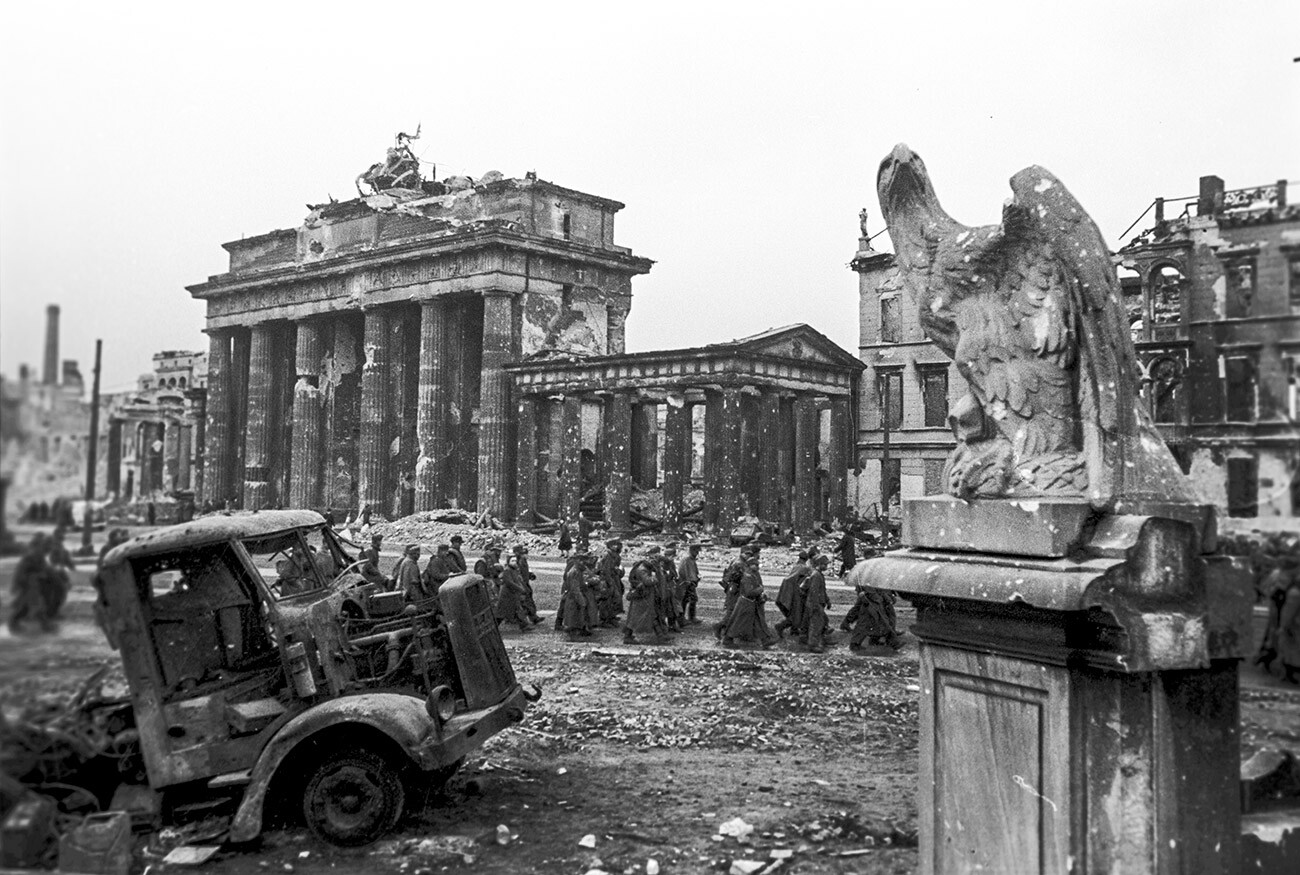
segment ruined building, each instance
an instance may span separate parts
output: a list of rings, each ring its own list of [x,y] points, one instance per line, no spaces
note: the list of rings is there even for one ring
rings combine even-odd
[[[1300,516],[1300,431],[1297,427],[1300,397],[1300,207],[1287,205],[1287,183],[1228,191],[1218,177],[1204,177],[1200,192],[1175,219],[1165,218],[1170,201],[1155,201],[1155,223],[1116,255],[1142,374],[1143,394],[1163,438],[1205,498],[1233,516]],[[861,473],[855,498],[862,508],[898,493],[905,498],[941,492],[944,462],[955,444],[946,421],[949,409],[968,390],[955,365],[922,334],[915,309],[898,282],[892,254],[874,252],[864,230],[850,267],[860,275],[860,355],[867,368],[861,385],[858,448]]]
[[[623,204],[528,176],[425,179],[402,134],[386,158],[358,177],[359,198],[314,206],[301,226],[228,243],[230,270],[188,290],[206,303],[209,353],[204,498],[253,508],[292,506],[345,510],[368,506],[387,517],[455,505],[526,525],[544,518],[604,515],[618,531],[626,530],[632,482],[666,487],[670,512],[682,512],[680,496],[694,478],[704,486],[703,517],[723,531],[737,515],[760,509],[760,471],[777,471],[772,459],[759,460],[760,435],[781,433],[786,461],[765,498],[768,515],[801,521],[842,504],[851,437],[850,403],[860,363],[807,326],[692,350],[625,354],[624,326],[631,304],[632,278],[650,271],[652,262],[615,243],[614,219]],[[706,421],[719,434],[700,471],[692,470],[688,426]]]
[[[1155,201],[1155,224],[1119,251],[1119,265],[1150,411],[1166,442],[1207,499],[1237,517],[1300,516],[1300,280],[1300,206],[1287,204],[1287,182],[1227,191],[1221,178],[1209,176],[1200,179],[1200,191],[1175,218],[1165,218],[1171,201]]]
[[[126,500],[151,498],[171,493],[196,491],[200,487],[204,441],[207,363],[204,351],[165,350],[153,355],[153,370],[140,376],[134,390],[105,397],[107,442],[99,447],[106,457],[106,488],[108,496]]]
[[[0,378],[0,471],[11,479],[10,496],[19,512],[30,502],[79,497],[84,489],[91,409],[84,379],[75,360],[59,358],[59,305],[47,306],[46,330],[41,375],[37,380],[35,369],[23,364],[16,380]]]

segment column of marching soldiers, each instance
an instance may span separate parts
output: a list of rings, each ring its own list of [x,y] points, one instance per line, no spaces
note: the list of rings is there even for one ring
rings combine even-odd
[[[622,541],[616,538],[607,541],[601,555],[581,549],[567,556],[554,628],[572,640],[589,638],[600,628],[622,629],[624,644],[668,643],[688,626],[703,622],[697,615],[701,577],[698,561],[701,544],[687,543],[679,560],[677,542],[649,546],[625,570]],[[770,648],[787,635],[813,653],[822,653],[830,641],[826,577],[830,559],[814,545],[798,553],[798,562],[783,580],[774,602],[781,616],[774,626],[767,623],[767,596],[759,570],[760,547],[747,544],[721,574],[724,603],[721,619],[712,626],[717,643],[727,647],[748,644]],[[534,597],[527,547],[516,545],[508,553],[503,545],[489,545],[471,569],[465,559],[461,535],[439,545],[422,570],[419,565],[420,545],[408,545],[389,578],[379,571],[380,535],[360,554],[362,577],[404,593],[410,602],[435,600],[440,586],[449,578],[472,571],[485,579],[493,591],[497,626],[510,622],[526,633],[541,622]],[[849,633],[849,650],[858,652],[864,643],[900,649],[893,593],[860,583],[855,589],[855,600],[840,628]]]

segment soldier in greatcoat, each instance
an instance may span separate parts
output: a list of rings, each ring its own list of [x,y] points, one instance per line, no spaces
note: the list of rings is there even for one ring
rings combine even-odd
[[[624,623],[624,644],[637,644],[636,636],[654,637],[656,643],[662,643],[666,640],[658,618],[657,596],[660,584],[660,576],[658,572],[659,551],[657,547],[651,547],[644,556],[634,564],[628,574],[627,596],[627,611]]]
[[[678,584],[678,598],[682,613],[687,617],[689,623],[698,625],[701,621],[696,616],[698,601],[697,589],[701,579],[699,570],[698,561],[701,545],[697,543],[690,543],[687,548],[687,556],[680,561],[677,568]]]
[[[828,624],[826,612],[830,605],[826,589],[825,572],[829,565],[829,557],[820,554],[813,562],[813,567],[807,576],[803,585],[805,589],[804,610],[804,620],[807,630],[807,640],[810,651],[816,653],[824,653],[826,628]]]
[[[803,625],[804,605],[805,598],[801,585],[812,569],[808,553],[801,550],[798,554],[798,562],[792,567],[791,571],[783,580],[776,599],[777,606],[783,617],[775,624],[774,631],[782,638],[786,630],[794,629],[796,635]]]

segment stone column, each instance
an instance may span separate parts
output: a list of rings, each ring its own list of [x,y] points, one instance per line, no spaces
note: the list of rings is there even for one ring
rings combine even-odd
[[[406,323],[403,317],[406,308],[393,308],[388,311],[388,384],[390,393],[388,426],[383,439],[387,456],[387,478],[384,485],[386,514],[391,520],[407,515],[407,508],[414,509],[414,445],[416,438],[416,379],[419,373],[411,368],[417,364],[413,349],[408,349]]]
[[[664,533],[676,533],[680,531],[684,489],[690,473],[691,405],[684,402],[680,405],[668,404],[666,409],[664,445],[663,481]]]
[[[245,439],[248,422],[248,410],[251,343],[251,332],[245,328],[234,333],[232,341],[229,418],[229,440],[232,450],[232,460],[227,494],[236,505],[242,507],[246,443]]]
[[[631,439],[632,411],[631,396],[626,392],[617,392],[606,402],[605,413],[606,442],[609,455],[609,478],[606,490],[606,518],[612,534],[622,537],[630,531],[630,502],[632,489],[631,472]]]
[[[388,316],[380,309],[367,309],[364,313],[363,343],[364,359],[361,376],[359,470],[358,487],[361,507],[369,505],[374,513],[380,513],[387,505],[387,469],[388,447],[385,442],[391,406],[391,389],[388,378]]]
[[[325,353],[325,346],[321,324],[314,322],[301,322],[297,327],[295,350],[295,374],[292,416],[292,442],[289,504],[296,508],[318,508],[323,506],[322,493],[322,476],[324,456],[323,406],[320,379]]]
[[[503,367],[511,358],[513,330],[513,302],[511,293],[495,290],[483,293],[484,312],[479,415],[478,484],[478,510],[496,517],[507,516],[510,506],[510,481],[516,471],[510,445],[510,417],[512,413],[510,379]]]
[[[121,488],[122,427],[123,421],[113,417],[109,422],[106,468],[106,485],[105,489],[107,497],[116,497]]]
[[[765,520],[777,523],[781,518],[783,486],[780,475],[780,418],[781,408],[779,392],[773,389],[764,389],[759,400],[759,514]]]
[[[182,490],[188,490],[192,489],[191,476],[191,443],[193,439],[193,428],[188,425],[180,425],[178,429],[176,460],[176,488]]]
[[[658,484],[657,468],[658,442],[657,404],[653,402],[644,402],[633,406],[632,435],[632,476],[635,483],[643,488],[650,489],[655,488]]]
[[[537,397],[524,395],[519,398],[517,410],[516,483],[516,497],[514,513],[514,525],[519,528],[532,528],[536,523],[536,512],[538,491],[537,458],[537,419],[539,403]]]
[[[739,388],[727,387],[721,391],[721,420],[719,430],[720,451],[718,457],[717,491],[718,497],[717,542],[723,544],[729,544],[731,531],[735,524],[739,505],[741,480],[741,445],[742,393]]]
[[[817,482],[816,478],[815,459],[818,440],[818,414],[815,400],[808,396],[798,396],[794,405],[795,447],[794,468],[793,524],[797,533],[804,534],[811,531],[814,522]]]
[[[718,478],[721,442],[722,397],[717,391],[707,391],[705,405],[703,475],[704,506],[702,513],[702,522],[706,530],[711,531],[717,526],[719,505]]]
[[[421,303],[417,429],[418,455],[416,465],[416,510],[432,510],[446,505],[448,489],[447,471],[450,451],[449,428],[448,348],[450,340],[446,315],[447,306],[443,301],[435,300]]]
[[[160,422],[147,422],[144,429],[145,459],[141,490],[147,494],[163,489],[164,456],[165,446],[165,425]]]
[[[204,497],[222,506],[229,495],[232,466],[230,439],[231,395],[230,387],[231,371],[231,337],[227,331],[210,331],[207,382],[205,471],[204,478]]]
[[[251,329],[247,405],[247,423],[245,435],[243,506],[247,510],[257,510],[269,506],[274,500],[270,483],[270,461],[272,442],[273,373],[274,331],[270,324],[258,324]]]
[[[575,395],[570,395],[563,398],[561,420],[560,518],[569,523],[572,530],[580,510],[582,480],[581,473],[582,421],[582,397]]]
[[[174,491],[177,487],[179,436],[179,428],[175,422],[166,421],[161,424],[163,442],[161,488],[165,493]]]
[[[844,518],[848,504],[847,485],[853,436],[849,407],[849,400],[847,396],[832,396],[830,403],[830,438],[827,465],[829,475],[828,486],[829,511],[832,517]]]
[[[204,478],[205,467],[207,390],[202,388],[192,388],[185,394],[192,401],[193,431],[193,448],[191,484],[194,492],[196,504],[201,503],[207,496]]]

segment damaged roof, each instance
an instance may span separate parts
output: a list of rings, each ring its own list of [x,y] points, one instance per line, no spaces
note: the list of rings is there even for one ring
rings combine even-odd
[[[133,538],[118,546],[108,553],[104,562],[105,567],[143,556],[153,555],[236,540],[261,537],[324,524],[324,517],[315,511],[303,510],[269,510],[251,514],[210,516],[156,530]]]

